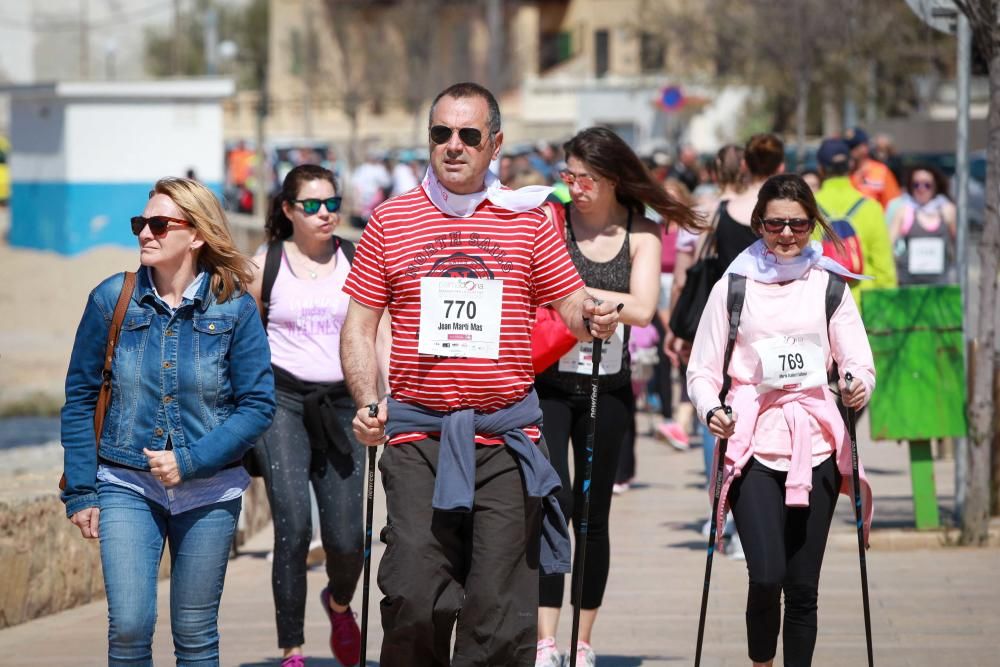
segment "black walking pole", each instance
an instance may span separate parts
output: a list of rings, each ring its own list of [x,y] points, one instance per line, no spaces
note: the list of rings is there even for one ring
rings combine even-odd
[[[712,567],[717,535],[717,520],[720,504],[728,439],[720,439],[718,445],[718,460],[716,469],[706,566],[700,612],[694,667],[700,667]],[[727,307],[729,314],[729,330],[723,358],[723,375],[719,398],[719,404],[728,416],[732,417],[732,410],[727,401],[732,381],[728,371],[734,349],[745,296],[745,277],[738,274],[730,274],[727,293]],[[712,414],[717,408],[708,413],[707,421],[711,421]]]
[[[370,582],[371,550],[373,523],[374,484],[376,463],[377,446],[369,446],[368,453],[367,502],[364,553],[362,614],[361,621],[361,638],[360,667],[366,667],[368,617]],[[378,413],[378,403],[368,404],[368,417],[376,417]]]
[[[725,456],[729,439],[720,439],[718,445],[718,462],[715,473],[715,482],[713,496],[712,515],[710,519],[710,528],[707,552],[707,558],[700,612],[694,667],[699,667],[700,665],[710,585],[711,573],[716,542],[717,526],[717,519],[721,497],[721,491],[723,484]],[[727,415],[731,416],[733,410],[726,404],[724,408]]]
[[[866,559],[863,528],[863,519],[856,432],[856,412],[854,408],[847,407],[847,424],[851,446],[852,468],[852,480],[857,530],[865,628],[868,660],[869,667],[873,667],[873,649]],[[845,376],[846,387],[849,391],[853,380],[852,375],[849,371]]]
[[[591,483],[594,453],[600,365],[602,350],[602,339],[593,338],[589,428],[586,441],[586,453],[582,484],[584,499],[579,526],[579,533],[576,545],[576,558],[573,573],[576,577],[573,595],[576,599],[573,608],[573,617],[570,649],[571,653],[570,666],[577,667],[577,644],[579,636],[579,627],[582,598],[588,527]]]

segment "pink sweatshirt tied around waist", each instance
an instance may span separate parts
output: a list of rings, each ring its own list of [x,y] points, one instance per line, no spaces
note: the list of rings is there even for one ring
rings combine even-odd
[[[825,433],[837,444],[834,454],[841,477],[840,493],[853,497],[851,450],[849,436],[830,388],[823,386],[804,391],[790,392],[775,390],[759,395],[754,385],[735,385],[730,394],[730,404],[738,419],[733,437],[728,440],[721,499],[716,517],[717,538],[721,546],[726,515],[729,509],[728,493],[733,481],[737,478],[753,456],[752,440],[758,415],[771,408],[781,408],[792,437],[791,465],[785,482],[785,504],[789,507],[808,507],[812,483],[812,458],[813,446],[809,421],[810,416],[818,422]],[[873,512],[872,493],[862,465],[859,460],[865,541],[867,546]],[[714,490],[719,450],[718,446],[715,451],[710,492]]]

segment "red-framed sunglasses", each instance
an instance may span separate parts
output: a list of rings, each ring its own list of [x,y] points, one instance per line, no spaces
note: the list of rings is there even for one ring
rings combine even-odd
[[[143,229],[148,225],[152,234],[157,237],[162,237],[172,229],[177,229],[181,226],[189,227],[193,224],[188,220],[165,216],[153,216],[148,218],[141,216],[135,216],[131,218],[131,230],[134,235],[139,236]],[[177,226],[170,227],[170,222],[177,223]]]

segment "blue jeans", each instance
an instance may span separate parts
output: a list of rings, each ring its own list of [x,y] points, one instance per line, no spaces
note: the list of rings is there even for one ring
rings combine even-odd
[[[713,472],[713,466],[714,452],[716,444],[716,439],[711,433],[708,427],[699,420],[698,423],[698,428],[701,435],[702,442],[704,466],[706,477],[706,486],[710,485]]]
[[[103,572],[109,608],[108,667],[123,665],[152,665],[152,640],[156,622],[157,574],[165,543],[169,544],[172,564],[170,593],[171,625],[177,665],[218,666],[219,662],[218,612],[232,539],[241,507],[242,497],[194,509],[172,516],[161,506],[130,489],[101,481],[97,488],[100,508],[99,529]]]

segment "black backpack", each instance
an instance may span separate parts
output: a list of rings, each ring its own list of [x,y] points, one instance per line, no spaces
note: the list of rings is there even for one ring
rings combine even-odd
[[[269,311],[269,301],[273,286],[280,268],[283,240],[271,241],[268,245],[263,271],[261,294],[262,309],[261,316],[263,325],[266,333],[268,323]],[[355,252],[355,245],[350,241],[333,235],[335,246],[334,255],[338,249],[342,249],[347,259],[349,264],[353,264]]]

